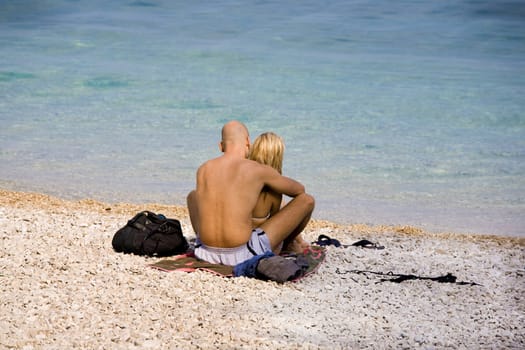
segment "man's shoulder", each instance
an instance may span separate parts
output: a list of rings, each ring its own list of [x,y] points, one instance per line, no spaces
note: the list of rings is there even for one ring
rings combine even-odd
[[[253,160],[247,159],[242,159],[241,162],[242,165],[250,168],[262,170],[266,168],[267,166],[263,164],[257,162]]]
[[[197,170],[197,176],[206,176],[205,174],[211,171],[213,171],[214,166],[213,165],[212,160],[209,160],[201,164]]]
[[[262,173],[275,171],[272,167],[262,164],[250,159],[242,158],[234,159],[236,158],[227,158],[222,156],[220,157],[214,158],[206,161],[199,167],[198,171],[206,171],[206,169],[213,169],[223,167],[229,167],[236,163],[239,168],[242,168],[243,172],[247,171],[260,172]]]
[[[210,159],[206,161],[200,165],[199,169],[203,169],[208,167],[213,166],[213,164],[217,163],[221,157],[217,157],[217,158]]]
[[[250,171],[254,173],[256,173],[260,175],[271,175],[278,172],[275,169],[268,165],[262,164],[252,160],[246,159],[244,160],[243,161],[242,166],[244,167],[243,171]]]

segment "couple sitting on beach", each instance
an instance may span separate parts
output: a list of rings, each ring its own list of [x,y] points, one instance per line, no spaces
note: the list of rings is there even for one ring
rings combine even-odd
[[[196,189],[188,194],[187,201],[191,223],[197,236],[194,256],[208,262],[234,266],[251,258],[272,251],[277,254],[282,250],[300,253],[309,246],[302,238],[300,234],[309,221],[314,208],[314,198],[305,192],[304,186],[295,180],[281,175],[282,159],[284,148],[281,138],[272,133],[265,133],[258,137],[251,147],[248,129],[240,121],[230,121],[222,127],[222,140],[219,146],[224,155],[207,161],[198,168],[196,178]],[[282,195],[291,197],[290,201],[281,207]]]

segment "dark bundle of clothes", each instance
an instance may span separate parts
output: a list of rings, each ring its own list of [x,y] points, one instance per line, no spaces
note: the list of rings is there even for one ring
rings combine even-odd
[[[295,255],[282,256],[276,255],[272,252],[266,252],[265,254],[254,256],[254,257],[235,266],[233,270],[233,274],[236,278],[241,276],[273,281],[280,283],[282,283],[296,279],[302,276],[309,266],[308,262],[304,257]]]

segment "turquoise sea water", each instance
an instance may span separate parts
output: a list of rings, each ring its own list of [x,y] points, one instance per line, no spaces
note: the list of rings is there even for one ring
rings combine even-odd
[[[67,198],[93,198],[106,201],[184,203],[185,194],[194,186],[194,171],[204,160],[218,155],[219,130],[225,121],[236,118],[246,123],[253,136],[271,129],[284,137],[287,145],[284,173],[301,181],[317,199],[316,218],[346,223],[415,225],[431,231],[470,232],[525,236],[525,7],[524,1],[219,1],[207,2],[195,1],[3,0],[0,4],[0,186],[9,189],[39,191]]]

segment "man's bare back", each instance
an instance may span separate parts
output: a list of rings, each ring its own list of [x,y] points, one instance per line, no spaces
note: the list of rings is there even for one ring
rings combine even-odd
[[[245,243],[248,239],[252,228],[250,208],[254,207],[264,184],[257,174],[258,163],[248,160],[226,155],[207,162],[198,170],[196,198],[199,204],[199,211],[202,216],[199,226],[199,232],[202,242],[207,245],[217,247],[235,247]]]
[[[205,246],[221,248],[231,248],[238,247],[248,242],[252,233],[252,212],[262,189],[265,185],[277,192],[293,198],[284,208],[260,226],[266,234],[270,242],[272,249],[278,248],[283,241],[285,245],[293,247],[292,242],[304,228],[309,220],[314,207],[314,201],[312,197],[305,193],[304,186],[294,180],[281,175],[271,167],[246,159],[250,144],[248,131],[242,123],[235,121],[227,123],[223,128],[222,140],[220,147],[224,155],[206,162],[197,170],[196,189],[188,195],[188,206],[193,227],[200,240]]]

